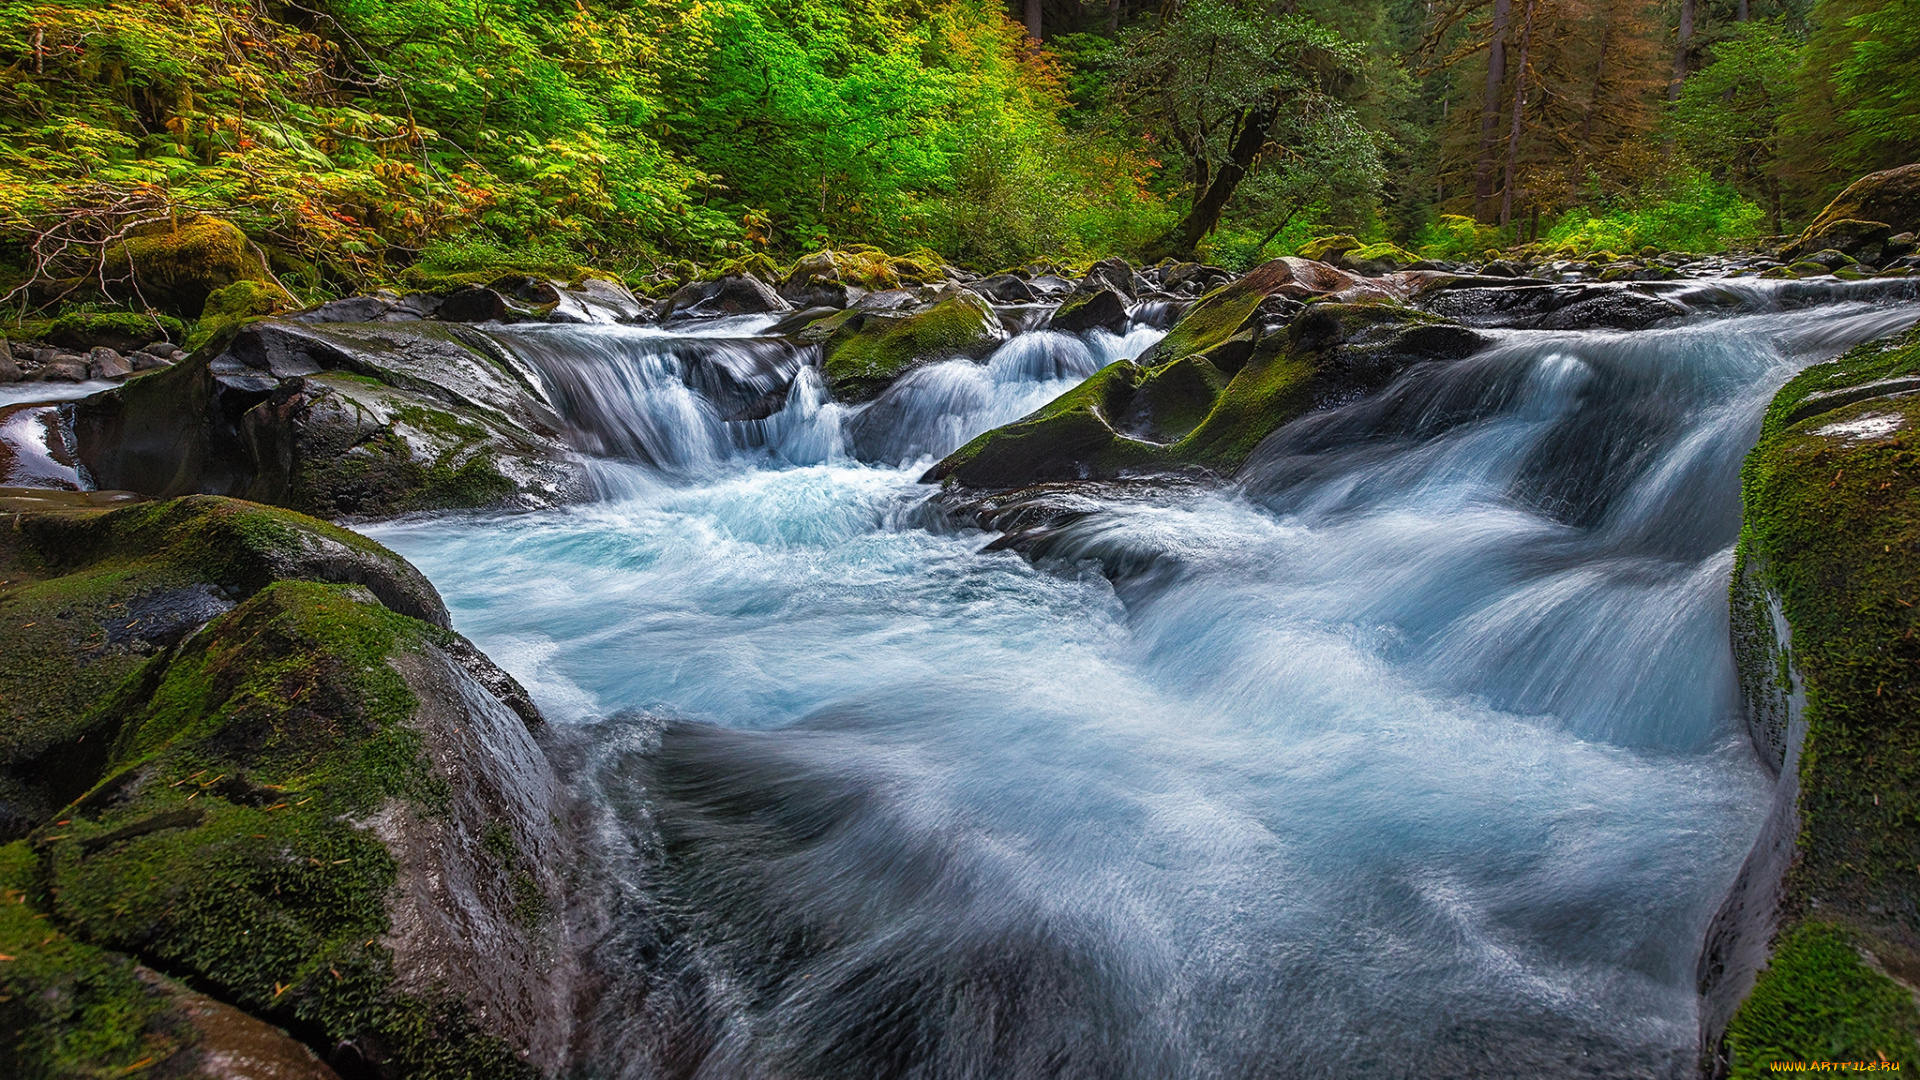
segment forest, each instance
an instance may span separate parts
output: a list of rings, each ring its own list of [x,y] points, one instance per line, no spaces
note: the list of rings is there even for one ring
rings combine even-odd
[[[1910,0],[1172,0],[1106,0],[501,0],[3,0],[0,16],[0,287],[17,317],[102,295],[114,246],[156,223],[207,214],[238,226],[298,301],[497,268],[556,274],[593,266],[644,289],[718,265],[865,245],[984,271],[1033,263],[1192,256],[1236,271],[1337,233],[1395,260],[1459,258],[1525,245],[1567,256],[1642,250],[1710,251],[1797,229],[1854,176],[1920,158],[1920,4]]]

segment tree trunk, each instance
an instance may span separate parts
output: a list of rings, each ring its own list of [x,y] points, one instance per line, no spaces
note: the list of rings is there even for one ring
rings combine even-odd
[[[1215,228],[1238,184],[1257,160],[1267,141],[1268,133],[1278,115],[1278,103],[1270,101],[1244,113],[1228,157],[1213,173],[1210,183],[1199,192],[1190,213],[1176,230],[1178,247],[1174,253],[1189,254]]]
[[[1505,40],[1512,0],[1495,0],[1492,30],[1489,42],[1488,65],[1480,121],[1480,143],[1475,165],[1474,218],[1483,222],[1487,216],[1487,203],[1491,200],[1500,103],[1500,88],[1505,76],[1506,62]]]
[[[1024,9],[1025,17],[1024,21],[1027,33],[1032,42],[1039,43],[1042,38],[1042,5],[1041,0],[1026,0]],[[1687,0],[1689,4],[1693,1]]]
[[[1687,74],[1687,66],[1691,41],[1694,36],[1697,0],[1682,0],[1680,10],[1678,36],[1673,65],[1673,72],[1668,94],[1669,100],[1677,100]]]
[[[1612,23],[1610,18],[1602,26],[1596,52],[1596,64],[1591,88],[1582,124],[1581,147],[1583,156],[1591,151],[1593,122],[1598,110],[1605,75],[1608,44],[1611,35]]]
[[[1525,0],[1526,12],[1518,55],[1511,123],[1507,144],[1506,157],[1501,196],[1500,223],[1503,227],[1511,224],[1513,198],[1517,174],[1517,162],[1528,89],[1528,73],[1529,53],[1536,6],[1536,0]]]
[[[1751,13],[1749,0],[1739,0],[1736,11],[1736,22],[1743,23],[1750,21],[1751,17]]]

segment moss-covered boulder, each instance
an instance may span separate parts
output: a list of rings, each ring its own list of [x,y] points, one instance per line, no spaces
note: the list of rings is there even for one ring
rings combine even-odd
[[[0,1021],[33,1028],[33,1036],[9,1041],[16,1076],[97,1076],[155,1068],[154,1075],[186,1075],[216,1037],[180,1019],[201,1004],[181,996],[181,983],[262,1023],[240,1033],[258,1042],[279,1026],[351,1077],[530,1076],[559,1070],[569,1038],[574,960],[559,922],[569,850],[560,830],[559,784],[528,727],[539,720],[511,680],[445,627],[395,609],[417,609],[444,622],[437,600],[403,561],[368,541],[285,511],[203,498],[111,509],[17,514],[4,604],[39,604],[65,625],[37,643],[65,649],[70,665],[121,680],[93,679],[83,742],[69,738],[63,806],[43,814],[26,841],[0,850]],[[331,553],[361,570],[369,585],[274,577],[275,569],[312,570]],[[130,644],[151,619],[166,626],[144,649]],[[42,933],[16,932],[23,908]],[[304,1060],[280,1043],[282,1064]],[[207,598],[187,612],[181,594]]]
[[[156,312],[114,311],[110,312],[66,311],[56,316],[44,331],[44,339],[51,344],[83,353],[96,347],[111,348],[123,353],[132,352],[157,342],[181,342],[185,336],[183,323],[174,317]]]
[[[212,292],[241,281],[271,281],[258,250],[238,227],[217,218],[202,215],[171,222],[159,222],[140,227],[107,251],[101,275],[118,298],[133,301],[188,318],[198,318]]]
[[[982,358],[1006,339],[1007,333],[987,301],[967,288],[932,289],[927,297],[906,307],[889,309],[857,305],[838,316],[815,323],[804,332],[821,336],[825,376],[836,397],[851,401],[870,400],[903,375],[918,367],[959,357]]]
[[[292,579],[359,583],[396,610],[444,627],[447,614],[432,586],[405,561],[358,535],[281,510],[207,497],[98,510],[78,495],[59,500],[29,490],[1,489],[0,509],[9,513],[0,548],[0,717],[0,839],[16,836],[84,789],[109,748],[111,721],[95,707],[149,658],[172,647],[206,621],[275,580]]]
[[[1423,359],[1458,358],[1480,348],[1479,335],[1390,301],[1341,302],[1325,298],[1304,307],[1287,294],[1305,290],[1303,279],[1328,271],[1321,284],[1350,283],[1345,275],[1306,260],[1277,260],[1204,297],[1162,340],[1137,360],[1112,363],[1071,391],[1018,422],[982,434],[933,467],[922,479],[967,488],[1001,490],[1051,482],[1184,473],[1231,474],[1264,438],[1320,401],[1340,400],[1379,386],[1406,364]]]
[[[1744,519],[1731,592],[1734,642],[1752,741],[1779,778],[1764,830],[1709,933],[1701,964],[1703,1043],[1722,1071],[1758,1076],[1770,1060],[1892,1060],[1920,1067],[1920,1022],[1911,993],[1920,983],[1920,678],[1920,355],[1920,332],[1912,332],[1805,370],[1776,395],[1743,473]]]
[[[1805,253],[1839,245],[1827,241],[1830,233],[1843,237],[1853,231],[1841,223],[1870,223],[1889,227],[1886,235],[1920,231],[1920,164],[1912,164],[1865,175],[1837,195],[1782,254],[1789,261]]]
[[[79,455],[98,485],[165,497],[193,492],[243,497],[329,517],[377,517],[419,510],[552,504],[578,495],[582,479],[559,436],[561,423],[535,377],[490,338],[468,327],[433,323],[304,325],[265,319],[220,335],[179,365],[77,403],[70,410]]]
[[[1348,252],[1365,247],[1361,241],[1350,235],[1342,234],[1312,239],[1300,245],[1297,252],[1300,258],[1316,261],[1329,262]]]
[[[290,310],[298,306],[294,298],[278,285],[264,281],[242,280],[209,293],[201,313],[184,345],[189,349],[198,348],[221,332],[249,320]]]
[[[79,941],[53,927],[31,900],[44,890],[35,850],[25,841],[0,847],[0,957],[0,1057],[0,1075],[27,1080],[62,1080],[110,1076],[193,1077],[197,1080],[338,1080],[336,1073],[287,1032],[198,992],[122,954]]]

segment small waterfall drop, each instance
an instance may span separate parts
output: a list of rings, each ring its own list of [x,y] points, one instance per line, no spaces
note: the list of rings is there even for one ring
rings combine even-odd
[[[1143,324],[1123,336],[1021,333],[987,359],[929,363],[862,407],[830,402],[811,354],[760,348],[751,322],[701,337],[622,330],[598,372],[574,343],[547,354],[503,334],[539,371],[582,440],[602,438],[629,482],[595,504],[536,514],[391,523],[371,530],[431,576],[462,628],[529,686],[573,748],[608,921],[594,948],[605,981],[584,1035],[584,1073],[611,1078],[1063,1077],[1688,1077],[1695,1067],[1694,960],[1703,929],[1759,824],[1767,781],[1736,721],[1726,638],[1726,577],[1738,521],[1738,467],[1772,391],[1804,364],[1913,322],[1918,311],[1842,290],[1809,308],[1775,282],[1739,282],[1715,314],[1632,333],[1508,331],[1472,358],[1409,369],[1377,395],[1304,417],[1267,439],[1232,487],[1100,504],[1056,534],[1035,565],[970,533],[927,530],[917,465],[1158,340]],[[746,414],[696,372],[720,351],[779,373]]]

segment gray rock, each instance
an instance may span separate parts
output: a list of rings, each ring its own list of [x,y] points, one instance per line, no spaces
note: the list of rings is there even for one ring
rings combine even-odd
[[[676,291],[668,302],[664,318],[710,317],[747,314],[782,313],[793,311],[793,306],[765,283],[749,275],[734,275],[711,281],[693,282]]]
[[[88,369],[85,361],[78,357],[64,356],[62,358],[44,363],[33,376],[34,380],[46,382],[63,382],[76,383],[85,381],[88,377]]]
[[[493,289],[479,286],[471,286],[459,290],[445,297],[435,314],[441,321],[470,323],[505,322],[510,314],[506,298]]]
[[[116,350],[100,345],[90,351],[88,359],[88,369],[91,377],[97,379],[114,379],[123,378],[133,373],[134,367]]]

